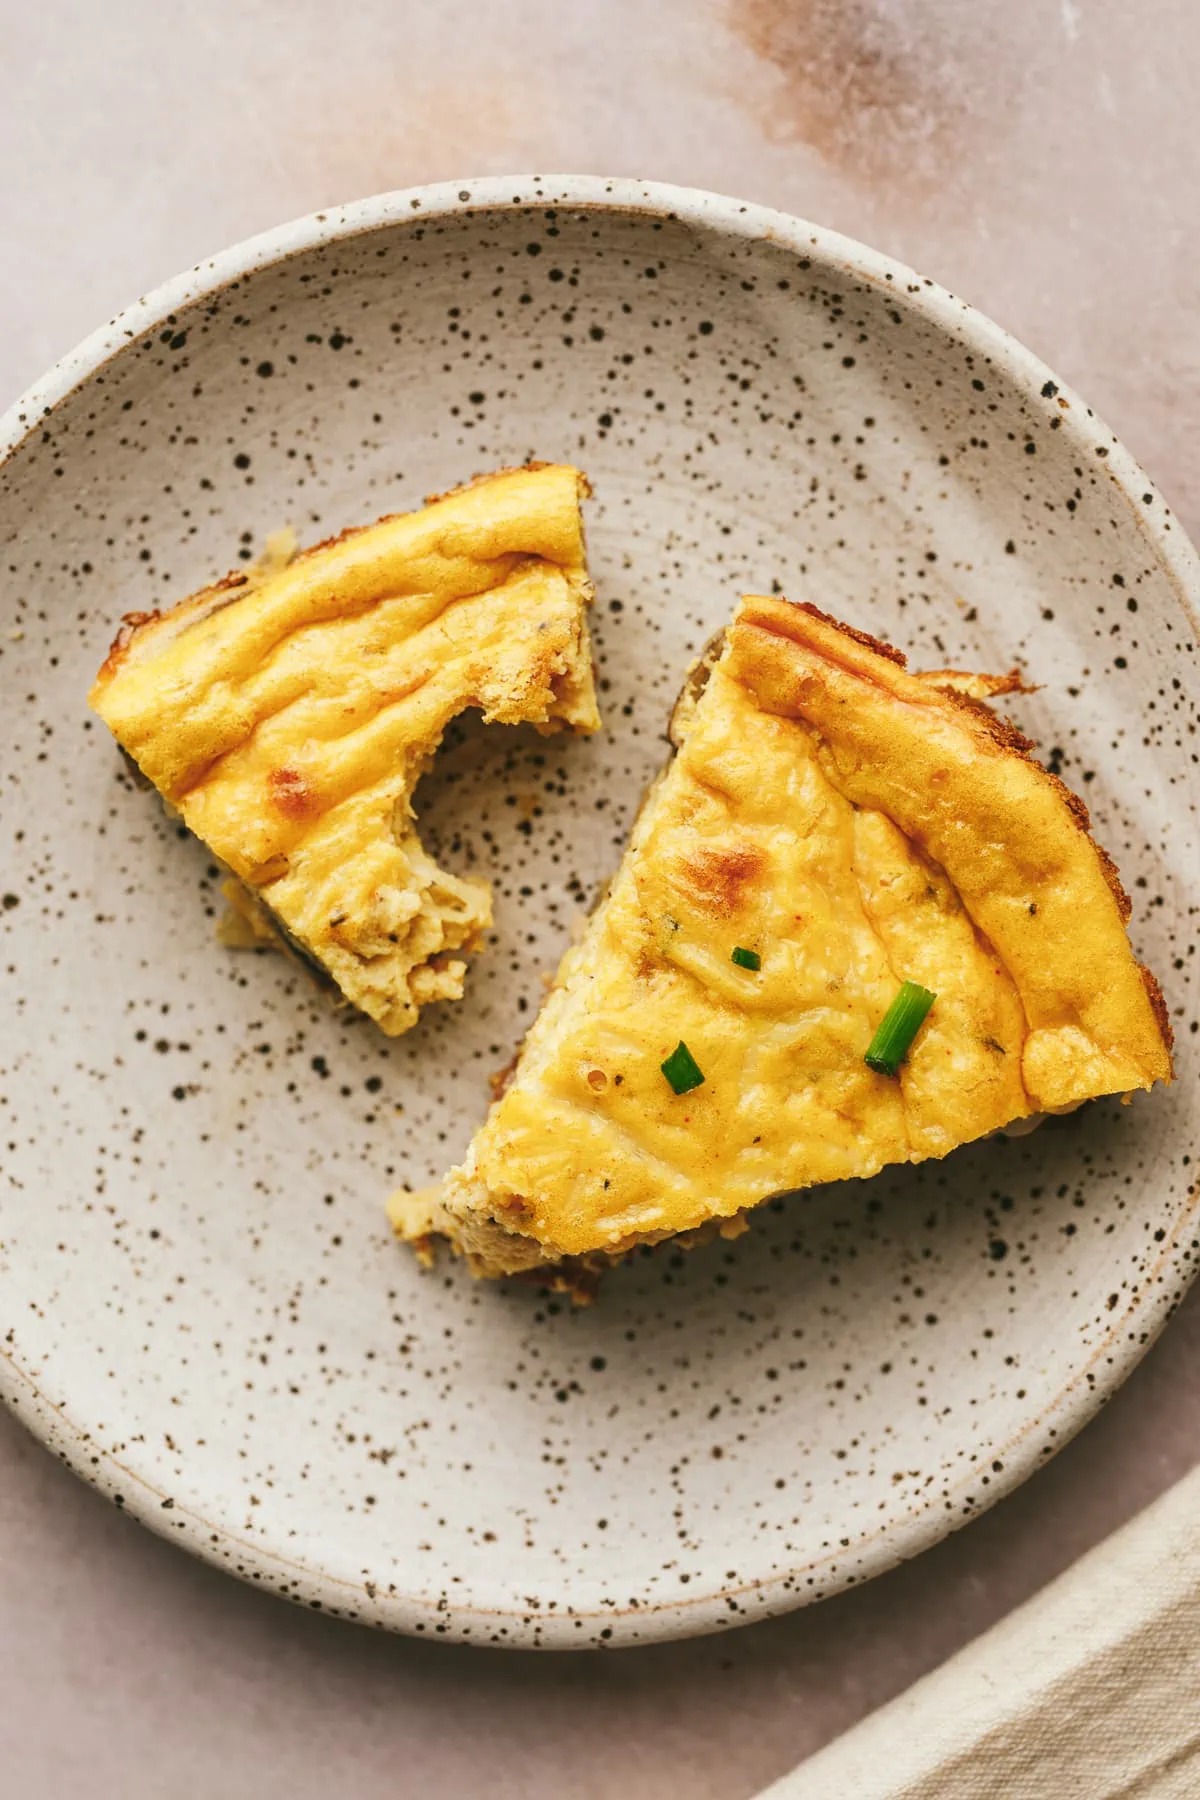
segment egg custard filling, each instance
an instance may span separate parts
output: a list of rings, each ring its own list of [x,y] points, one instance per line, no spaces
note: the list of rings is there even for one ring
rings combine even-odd
[[[1130,904],[1079,800],[1028,755],[1030,744],[985,704],[1020,678],[908,672],[901,654],[803,604],[748,596],[719,645],[692,674],[671,723],[676,752],[646,799],[622,863],[580,943],[566,952],[547,1000],[464,1159],[435,1190],[393,1197],[392,1226],[424,1254],[442,1237],[486,1277],[543,1269],[578,1292],[597,1270],[635,1246],[682,1234],[737,1233],[748,1209],[772,1195],[939,1156],[1019,1121],[1171,1080],[1171,1031],[1156,981],[1135,959],[1126,931]]]
[[[489,721],[587,733],[599,728],[586,615],[591,598],[580,509],[586,479],[572,467],[533,464],[481,478],[409,514],[391,516],[304,552],[284,567],[228,577],[164,613],[129,615],[91,690],[90,702],[144,776],[233,874],[229,894],[251,938],[277,935],[391,1036],[412,1028],[424,1003],[462,996],[466,954],[478,948],[492,917],[489,884],[440,868],[420,843],[412,794],[453,716],[473,706]]]

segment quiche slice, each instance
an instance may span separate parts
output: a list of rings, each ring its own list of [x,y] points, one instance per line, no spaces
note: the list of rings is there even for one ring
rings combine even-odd
[[[1026,754],[1030,743],[983,704],[1020,678],[907,673],[902,654],[802,604],[749,596],[717,649],[694,670],[672,720],[676,754],[647,797],[622,864],[580,943],[566,953],[551,991],[467,1156],[438,1189],[393,1198],[392,1225],[425,1253],[438,1234],[468,1256],[477,1274],[498,1276],[556,1264],[560,1283],[574,1288],[634,1246],[705,1229],[735,1236],[747,1209],[774,1194],[943,1155],[1014,1122],[1171,1079],[1170,1028],[1156,981],[1135,959],[1125,930],[1130,907],[1109,857],[1092,840],[1084,804]],[[901,991],[931,1009],[909,1044],[877,1055],[880,1028]]]
[[[535,464],[482,478],[413,512],[346,533],[255,579],[236,574],[161,614],[129,615],[91,691],[90,701],[125,751],[193,831],[233,873],[232,899],[256,931],[268,926],[391,1036],[411,1029],[427,1001],[462,997],[465,953],[477,948],[492,916],[489,884],[439,868],[420,843],[412,806],[412,793],[454,715],[476,706],[488,721],[591,733],[599,726],[585,613],[591,599],[580,510],[587,483],[574,467]]]

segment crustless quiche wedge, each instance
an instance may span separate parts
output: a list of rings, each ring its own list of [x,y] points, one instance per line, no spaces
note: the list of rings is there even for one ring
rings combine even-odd
[[[580,943],[566,953],[552,989],[466,1158],[437,1190],[393,1199],[392,1224],[423,1251],[440,1234],[487,1276],[552,1266],[577,1292],[605,1263],[637,1245],[704,1230],[737,1233],[746,1210],[770,1195],[945,1154],[1013,1122],[1171,1079],[1170,1028],[1155,979],[1135,961],[1125,929],[1130,908],[1111,861],[1090,837],[1084,805],[1026,754],[1029,743],[983,703],[1018,679],[906,671],[902,655],[804,605],[753,596],[743,601],[723,641],[693,673],[672,720],[676,754],[647,797],[622,864]]]
[[[130,615],[101,670],[89,700],[141,771],[234,875],[230,896],[253,930],[278,934],[389,1035],[409,1030],[425,1002],[462,996],[465,952],[476,949],[492,918],[489,884],[440,869],[421,846],[411,805],[412,792],[455,714],[477,706],[486,720],[584,732],[599,728],[585,611],[591,598],[580,511],[585,479],[572,467],[534,464],[479,479],[410,514],[393,516],[309,550],[281,569],[254,579],[234,575],[162,614]]]

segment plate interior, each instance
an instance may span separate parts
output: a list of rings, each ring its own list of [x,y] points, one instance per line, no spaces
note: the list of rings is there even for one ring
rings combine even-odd
[[[1190,1272],[1194,1059],[1194,638],[1142,516],[1110,477],[1093,420],[1017,379],[896,281],[862,279],[818,240],[810,252],[645,214],[545,205],[387,226],[271,265],[184,309],[87,380],[0,471],[2,762],[0,1321],[10,1398],[80,1471],[188,1545],[298,1599],[399,1628],[507,1643],[594,1643],[713,1629],[837,1590],[963,1522],[1081,1423],[1177,1300]],[[586,1311],[444,1265],[428,1275],[388,1240],[381,1204],[392,1185],[430,1181],[463,1147],[576,922],[614,866],[644,785],[664,757],[664,719],[687,664],[746,589],[805,598],[907,649],[915,667],[1026,668],[1042,688],[1010,709],[1089,806],[1134,898],[1133,939],[1162,978],[1181,1039],[1179,1084],[916,1169],[772,1202],[737,1244],[636,1258]],[[460,721],[416,799],[427,841],[449,862],[495,882],[497,929],[460,1006],[438,1009],[400,1041],[334,1013],[289,962],[216,945],[217,870],[132,780],[83,698],[121,612],[164,606],[253,554],[285,522],[308,542],[526,456],[577,461],[595,483],[588,519],[605,734],[586,744]]]

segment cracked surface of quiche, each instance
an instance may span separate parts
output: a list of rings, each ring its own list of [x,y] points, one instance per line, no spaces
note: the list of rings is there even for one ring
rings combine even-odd
[[[711,660],[693,673],[672,723],[677,752],[646,799],[623,862],[580,943],[568,951],[513,1071],[463,1160],[439,1189],[393,1199],[394,1228],[421,1245],[441,1233],[484,1275],[622,1253],[633,1245],[699,1229],[735,1231],[745,1210],[772,1194],[939,1156],[1018,1120],[1171,1079],[1170,1030],[1156,982],[1135,960],[1126,932],[1129,907],[1111,862],[1090,836],[1084,805],[1026,754],[1028,742],[982,703],[1019,678],[907,673],[900,653],[786,599],[747,597]],[[877,1026],[905,980],[937,995],[895,1079],[863,1062]],[[662,1067],[681,1043],[703,1081],[677,1093]]]
[[[346,534],[253,581],[235,575],[162,614],[130,615],[89,696],[125,752],[238,880],[231,896],[253,931],[268,924],[392,1036],[411,1028],[427,1001],[461,997],[466,963],[492,919],[489,885],[439,868],[421,845],[411,804],[413,791],[456,713],[477,706],[487,721],[588,732],[599,728],[585,611],[591,598],[580,513],[585,479],[572,467],[536,464],[482,478],[409,513]]]

